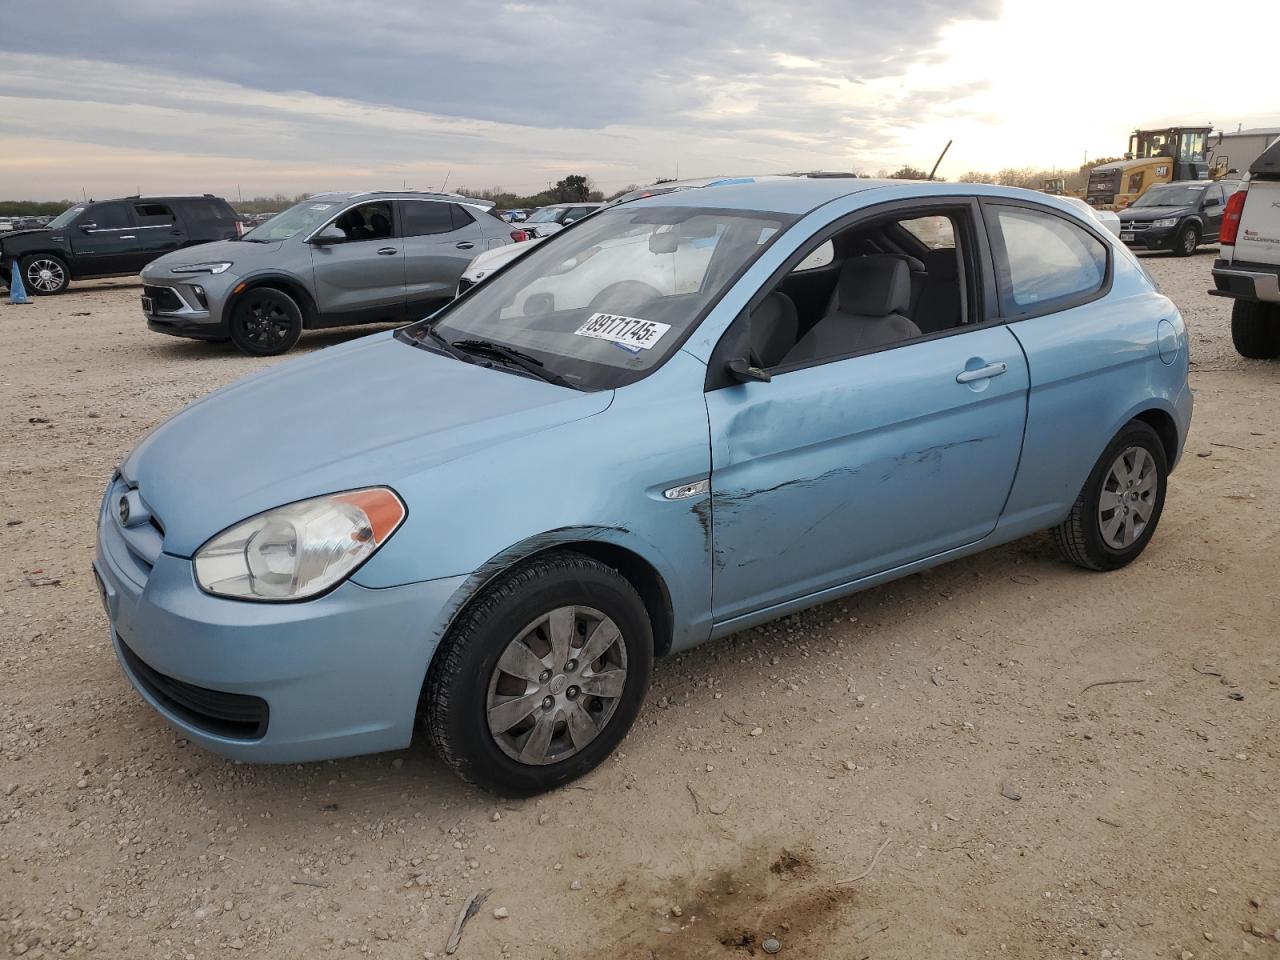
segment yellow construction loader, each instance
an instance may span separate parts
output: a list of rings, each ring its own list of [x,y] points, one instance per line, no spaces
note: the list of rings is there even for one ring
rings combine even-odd
[[[1094,168],[1089,174],[1086,196],[1087,202],[1100,209],[1118,210],[1127,207],[1153,185],[1179,180],[1196,180],[1219,179],[1226,171],[1226,163],[1213,163],[1207,140],[1212,127],[1207,125],[1135,130],[1130,138],[1129,149],[1123,160],[1109,163]]]

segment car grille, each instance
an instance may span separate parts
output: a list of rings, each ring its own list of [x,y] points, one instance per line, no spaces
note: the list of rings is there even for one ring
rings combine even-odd
[[[144,285],[142,296],[151,300],[154,309],[163,312],[176,312],[182,310],[186,306],[175,290],[166,286]]]
[[[116,640],[123,660],[136,681],[167,710],[191,725],[211,734],[231,739],[257,740],[266,734],[270,709],[262,698],[213,690],[180,681],[156,671],[137,656],[117,634]]]
[[[1147,230],[1150,226],[1150,222],[1142,222],[1131,221],[1127,222],[1122,222],[1121,227],[1122,231],[1127,232],[1141,232]]]

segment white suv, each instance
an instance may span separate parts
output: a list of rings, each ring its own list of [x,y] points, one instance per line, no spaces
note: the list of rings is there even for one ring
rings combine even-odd
[[[1258,359],[1280,358],[1280,140],[1276,140],[1252,165],[1243,187],[1227,201],[1220,236],[1221,255],[1212,268],[1215,287],[1210,294],[1233,298],[1232,331],[1234,345],[1242,356]]]

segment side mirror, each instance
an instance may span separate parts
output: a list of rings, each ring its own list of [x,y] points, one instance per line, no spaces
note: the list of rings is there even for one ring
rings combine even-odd
[[[750,365],[748,361],[740,358],[730,360],[726,364],[726,370],[738,383],[761,382],[771,382],[771,375],[764,369]]]
[[[310,243],[319,246],[331,245],[345,242],[347,238],[346,234],[340,229],[332,225],[328,225],[311,238]]]
[[[90,221],[78,224],[78,228],[83,232],[88,233],[97,229],[97,225],[96,222]]]

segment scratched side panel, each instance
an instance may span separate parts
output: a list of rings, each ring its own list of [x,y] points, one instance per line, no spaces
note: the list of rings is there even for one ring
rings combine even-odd
[[[982,539],[994,529],[1016,470],[1022,439],[1028,381],[1023,353],[1009,331],[997,326],[778,375],[771,382],[739,385],[708,393],[713,448],[714,598],[716,621],[808,594]],[[973,387],[955,382],[964,368],[999,362],[1008,364],[1007,373]]]
[[[662,575],[670,593],[676,626],[675,646],[686,646],[708,637],[710,630],[710,535],[705,493],[687,500],[665,501],[661,492],[670,487],[708,477],[710,466],[707,419],[702,389],[706,365],[680,351],[650,378],[617,390],[607,410],[594,416],[480,450],[396,484],[421,529],[431,531],[428,542],[402,542],[398,552],[379,552],[354,578],[363,586],[377,587],[468,574],[460,604],[480,584],[530,553],[563,542],[590,540],[616,544],[642,556]]]

